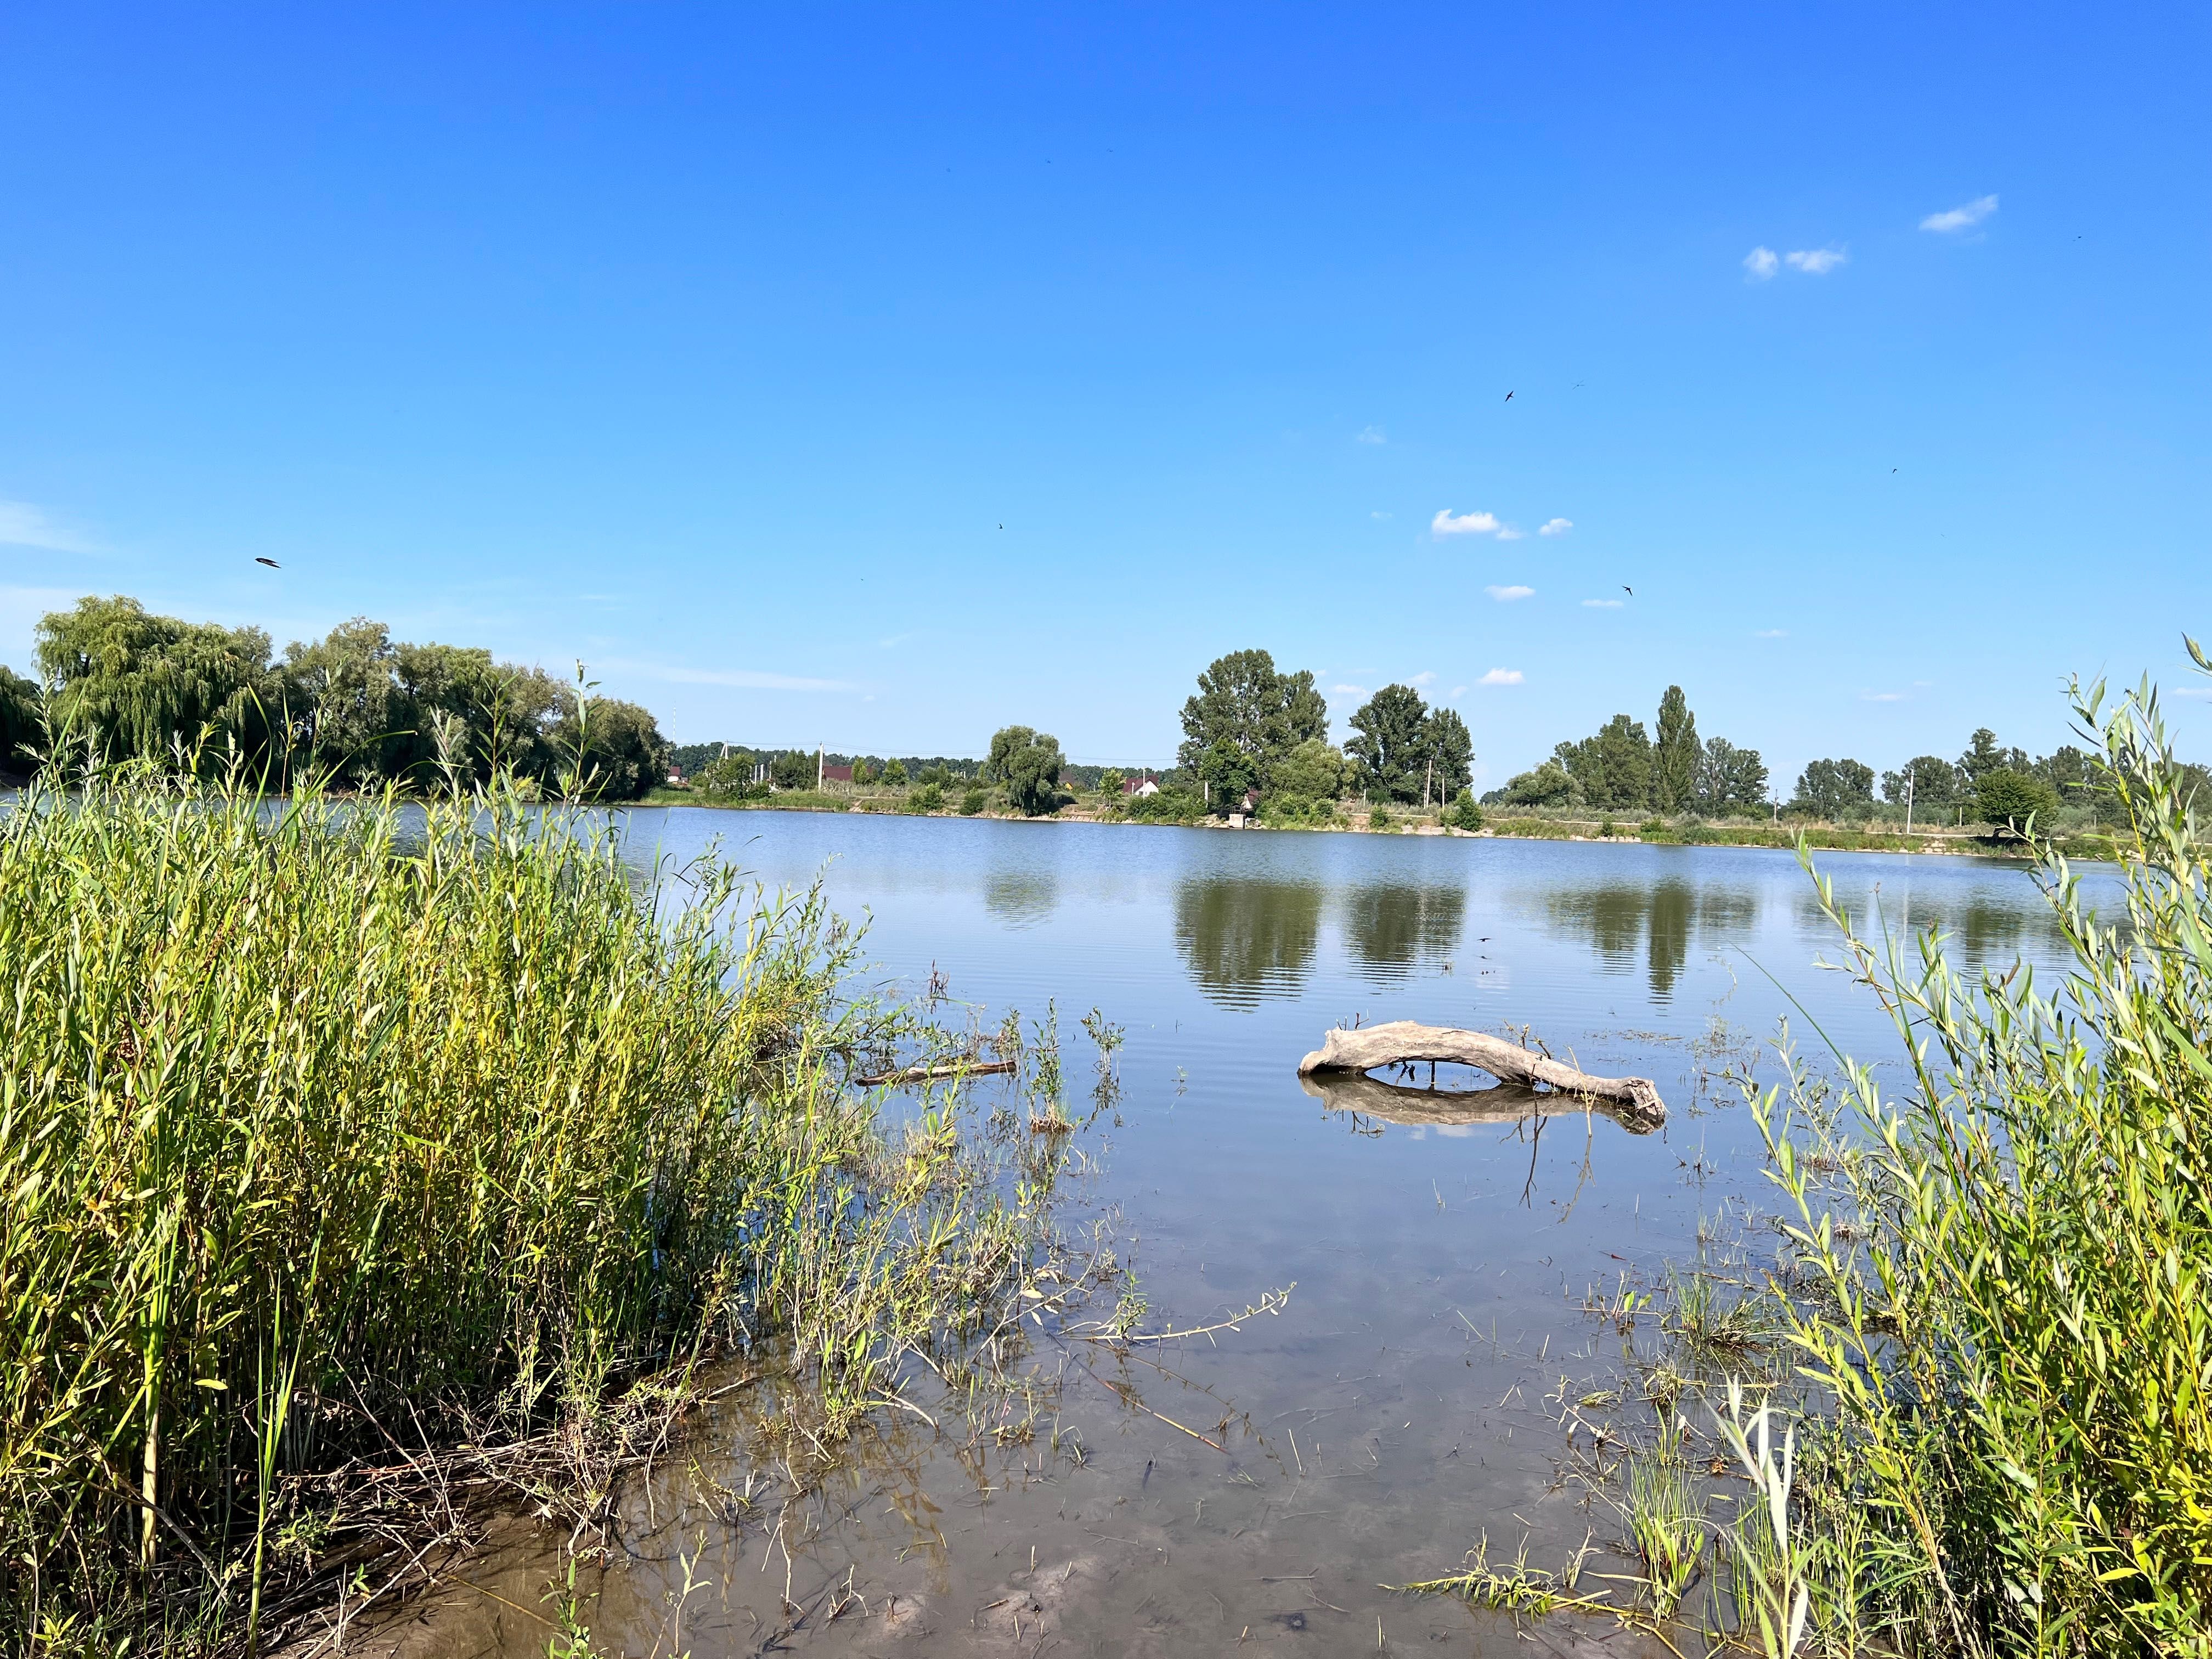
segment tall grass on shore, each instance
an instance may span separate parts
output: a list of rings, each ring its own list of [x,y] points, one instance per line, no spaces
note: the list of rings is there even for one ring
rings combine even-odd
[[[1902,1074],[1845,1060],[1832,1097],[1803,1069],[1753,1099],[1787,1201],[1789,1333],[1821,1409],[1803,1425],[1784,1557],[1810,1595],[1802,1650],[1952,1655],[2201,1655],[2212,1650],[2212,860],[2148,687],[2107,708],[2101,687],[2075,692],[2076,719],[2097,739],[2124,818],[2125,916],[2091,915],[2064,857],[2045,847],[2040,875],[2072,958],[2055,986],[2021,966],[1970,981],[1951,967],[1939,939],[1865,939],[1822,880],[1820,900],[1843,933],[1850,969],[1893,1015],[1906,1054]]]
[[[813,896],[769,897],[711,861],[641,887],[604,831],[532,808],[508,788],[422,806],[301,794],[279,802],[125,769],[70,792],[36,783],[0,826],[0,1644],[39,1652],[252,1649],[275,1583],[349,1551],[346,1469],[410,1449],[587,1427],[626,1384],[715,1351],[769,1341],[799,1361],[821,1403],[813,1429],[831,1433],[878,1401],[895,1364],[1018,1283],[1028,1215],[973,1176],[950,1125],[931,1117],[893,1146],[842,1081],[852,1054],[885,1037],[879,1013],[838,1000],[854,948]]]

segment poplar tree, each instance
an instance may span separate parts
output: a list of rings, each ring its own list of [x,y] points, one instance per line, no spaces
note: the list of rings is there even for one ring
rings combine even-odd
[[[1651,805],[1662,812],[1678,812],[1687,809],[1693,800],[1700,748],[1694,717],[1680,685],[1669,685],[1663,695],[1658,711],[1651,777]]]

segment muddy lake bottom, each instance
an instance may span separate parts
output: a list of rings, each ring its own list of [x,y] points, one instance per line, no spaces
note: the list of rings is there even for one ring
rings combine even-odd
[[[1145,1297],[1144,1332],[1208,1326],[1294,1284],[1281,1309],[1215,1335],[1115,1350],[1039,1320],[1026,1333],[1036,1411],[973,1419],[920,1366],[829,1470],[792,1480],[760,1425],[773,1391],[742,1389],[706,1410],[651,1472],[626,1483],[605,1561],[576,1571],[577,1612],[604,1654],[1173,1655],[1231,1651],[1664,1654],[1663,1645],[1604,1620],[1525,1620],[1382,1588],[1458,1571],[1477,1544],[1553,1569],[1588,1543],[1588,1573],[1626,1572],[1619,1516],[1593,1490],[1600,1427],[1649,1428],[1635,1391],[1607,1398],[1662,1340],[1653,1318],[1619,1322],[1601,1311],[1705,1258],[1751,1278],[1772,1255],[1758,1131],[1728,1073],[1779,1073],[1771,1043],[1784,1015],[1808,1055],[1826,1054],[1808,1014],[1848,1053],[1887,1060],[1897,1042],[1869,995],[1814,962],[1838,952],[1794,856],[1769,850],[1477,839],[1268,835],[672,808],[625,813],[624,843],[641,867],[720,848],[773,885],[824,879],[835,908],[866,926],[879,988],[915,996],[936,972],[991,1030],[1009,1007],[1057,1020],[1073,1115],[1089,1111],[1096,1050],[1077,1022],[1093,1007],[1126,1030],[1113,1102],[1079,1138],[1059,1219],[1082,1258],[1097,1232],[1127,1272],[1066,1320],[1107,1319],[1119,1294]],[[1537,1115],[1533,1098],[1407,1099],[1390,1116],[1339,1109],[1301,1086],[1296,1064],[1334,1024],[1404,1019],[1520,1033],[1592,1072],[1656,1079],[1670,1118],[1644,1135],[1596,1115]],[[1996,861],[1846,854],[1823,864],[1853,915],[1945,930],[1962,966],[2056,960],[2057,938],[2028,873]],[[519,1518],[356,1650],[427,1656],[545,1655],[568,1568],[565,1537]]]

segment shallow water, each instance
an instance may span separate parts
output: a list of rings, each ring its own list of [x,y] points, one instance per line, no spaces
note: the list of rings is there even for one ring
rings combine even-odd
[[[720,1492],[754,1474],[745,1407],[708,1422],[625,1499],[614,1565],[582,1578],[584,1616],[606,1653],[1188,1654],[1249,1645],[1310,1653],[1390,1650],[1641,1652],[1640,1639],[1594,1623],[1522,1632],[1507,1618],[1379,1588],[1456,1571],[1478,1540],[1553,1567],[1587,1538],[1607,1547],[1620,1525],[1571,1474],[1562,1413],[1616,1374],[1623,1336],[1585,1306],[1696,1255],[1700,1220],[1760,1196],[1756,1127],[1718,1073],[1790,1018],[1868,1059],[1895,1052],[1872,999],[1814,961],[1837,951],[1794,858],[1759,849],[1290,834],[674,809],[628,813],[625,846],[641,865],[722,847],[770,883],[804,884],[823,870],[836,908],[867,919],[884,987],[918,993],[933,968],[958,998],[1037,1016],[1055,1002],[1073,1095],[1079,1101],[1091,1054],[1075,1019],[1094,1006],[1127,1030],[1117,1116],[1085,1141],[1101,1170],[1079,1185],[1076,1207],[1109,1214],[1158,1328],[1206,1325],[1295,1281],[1281,1315],[1120,1361],[1103,1347],[1040,1340],[1035,1363],[1057,1376],[1060,1438],[1000,1447],[894,1412],[864,1434],[844,1469],[792,1506],[750,1513]],[[1334,1024],[1401,1019],[1519,1031],[1593,1071],[1655,1078],[1672,1111],[1665,1128],[1641,1136],[1600,1116],[1442,1122],[1433,1099],[1368,1094],[1340,1110],[1301,1086],[1295,1065]],[[1823,863],[1851,913],[1947,928],[1964,963],[2049,963],[2057,945],[2041,899],[2020,866],[1953,858],[1832,854]],[[548,1579],[560,1540],[520,1528],[387,1634],[416,1654],[544,1654]]]

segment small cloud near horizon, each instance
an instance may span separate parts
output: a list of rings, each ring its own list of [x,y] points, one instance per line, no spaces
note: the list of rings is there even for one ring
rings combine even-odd
[[[1354,441],[1362,445],[1380,446],[1387,443],[1387,434],[1382,427],[1370,424],[1355,435]]]
[[[1784,255],[1784,262],[1795,269],[1809,275],[1823,275],[1847,262],[1847,253],[1841,249],[1828,248],[1815,250],[1795,251]]]
[[[1433,684],[1438,677],[1434,671],[1423,671],[1410,677],[1408,683],[1413,686],[1425,688]]]
[[[1620,599],[1588,599],[1581,602],[1583,608],[1603,609],[1618,609],[1625,607],[1625,601]]]
[[[1788,630],[1780,629],[1765,629],[1755,631],[1754,637],[1763,639],[1776,639],[1787,637]]]
[[[1929,215],[1919,221],[1919,229],[1941,234],[1954,232],[1978,225],[1997,210],[1999,201],[1997,194],[1991,193],[1953,209]]]
[[[1510,603],[1534,597],[1534,591],[1532,587],[1522,585],[1489,585],[1484,590],[1493,600],[1502,603]]]
[[[1544,537],[1556,537],[1568,533],[1574,527],[1571,520],[1563,517],[1554,517],[1539,527],[1538,534]]]
[[[1431,534],[1437,537],[1467,534],[1494,535],[1503,527],[1495,515],[1484,510],[1455,515],[1449,507],[1437,511],[1431,521]]]
[[[1894,702],[1906,700],[1908,693],[1898,691],[1862,691],[1860,700],[1875,702]]]
[[[0,499],[0,544],[22,546],[66,553],[94,553],[100,550],[94,543],[64,528],[41,509],[29,502]]]
[[[1475,684],[1483,686],[1518,686],[1525,682],[1522,672],[1516,669],[1491,668]]]

